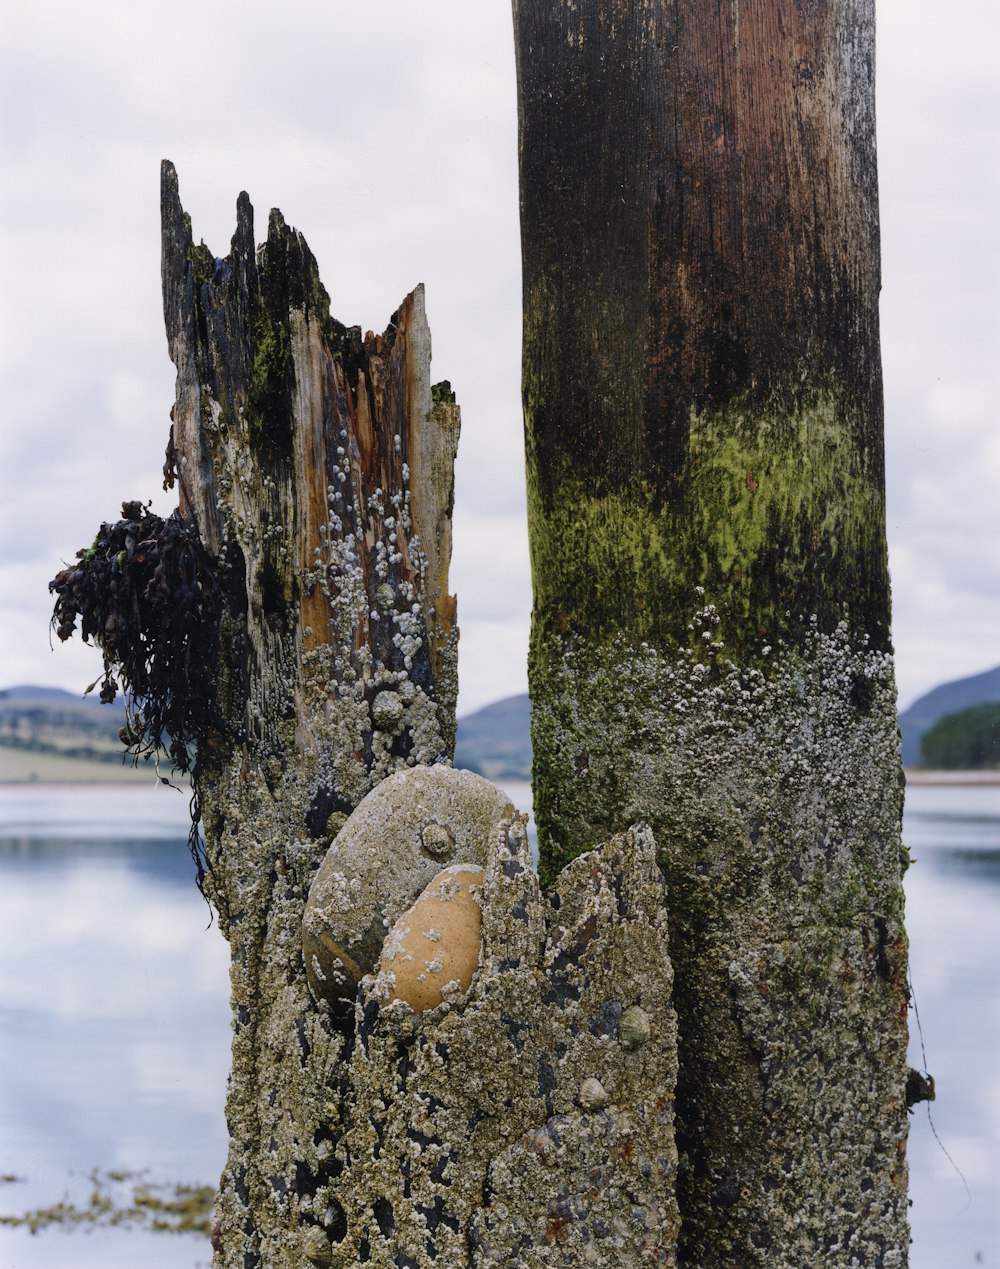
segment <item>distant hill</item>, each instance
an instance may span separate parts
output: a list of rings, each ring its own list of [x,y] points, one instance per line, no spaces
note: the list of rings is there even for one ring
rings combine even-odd
[[[931,726],[921,738],[921,766],[934,770],[995,770],[1000,768],[1000,703],[980,703],[954,713],[946,714]]]
[[[988,671],[942,684],[921,697],[899,716],[904,767],[919,766],[921,738],[938,720],[976,705],[1000,702],[1000,665]]]
[[[36,779],[102,778],[128,776],[130,769],[121,767],[122,747],[117,734],[125,718],[120,704],[101,706],[95,694],[85,698],[54,688],[19,686],[0,691],[0,780],[33,778],[23,773],[34,763]],[[531,781],[530,707],[527,694],[500,700],[458,720],[456,764],[497,780]],[[917,700],[900,715],[904,766],[919,766],[921,738],[939,719],[977,705],[1000,702],[1000,666],[991,670],[940,685]],[[55,761],[62,771],[69,762],[78,775],[48,775]],[[114,774],[110,764],[117,764],[119,775]]]
[[[455,765],[475,771],[493,780],[530,781],[532,754],[530,732],[530,710],[528,694],[523,694],[503,699],[458,720]]]
[[[117,780],[134,778],[131,766],[122,762],[125,751],[117,735],[125,720],[122,703],[102,706],[95,694],[84,698],[59,689],[25,685],[0,690],[0,781],[40,781]],[[139,771],[147,779],[150,768],[144,763]]]
[[[111,705],[102,706],[96,692],[86,697],[55,688],[25,685],[0,690],[0,743],[20,747],[31,742],[80,745],[102,752],[111,747],[121,748],[117,733],[125,721],[123,704],[119,701]]]

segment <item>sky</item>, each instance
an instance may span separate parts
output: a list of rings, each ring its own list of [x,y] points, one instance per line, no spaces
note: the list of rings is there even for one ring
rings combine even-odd
[[[530,605],[520,398],[520,272],[513,42],[509,0],[383,0],[377,7],[334,0],[170,0],[3,0],[0,20],[0,687],[34,682],[80,691],[100,672],[100,655],[77,640],[50,649],[48,581],[128,499],[150,500],[162,515],[174,506],[159,484],[175,382],[163,330],[159,269],[159,163],[172,159],[195,233],[218,255],[227,254],[239,191],[249,191],[261,241],[272,205],[308,238],[339,320],[379,331],[413,285],[424,282],[433,340],[433,379],[450,378],[462,409],[451,583],[460,600],[460,713],[524,690]],[[995,221],[1000,191],[1000,7],[992,0],[878,0],[878,103],[883,275],[881,311],[886,413],[888,523],[900,705],[939,683],[1000,663],[1000,255]]]

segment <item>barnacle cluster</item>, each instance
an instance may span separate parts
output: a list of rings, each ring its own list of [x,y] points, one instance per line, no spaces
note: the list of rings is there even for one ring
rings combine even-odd
[[[102,524],[91,546],[78,552],[76,562],[60,571],[48,586],[56,596],[51,626],[63,642],[75,632],[79,620],[83,642],[92,642],[103,652],[104,674],[99,681],[101,702],[112,703],[122,688],[127,720],[118,735],[133,759],[168,755],[175,769],[185,773],[193,768],[196,742],[211,728],[214,712],[215,651],[220,600],[212,560],[195,531],[175,512],[165,519],[151,513],[140,501],[123,502],[121,520]]]

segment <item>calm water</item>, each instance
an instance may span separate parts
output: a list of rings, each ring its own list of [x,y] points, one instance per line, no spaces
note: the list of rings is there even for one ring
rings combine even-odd
[[[225,1132],[222,1113],[229,1039],[226,948],[194,886],[185,844],[187,798],[167,788],[0,789],[0,1170],[26,1179],[0,1186],[0,1211],[15,1212],[87,1192],[86,1173],[92,1168],[147,1169],[150,1180],[215,1183],[225,1156]],[[923,1105],[913,1115],[910,1149],[914,1228],[913,1269],[1000,1265],[1000,1001],[995,974],[1000,961],[1000,788],[912,788],[909,793],[904,836],[917,862],[907,877],[912,972],[930,1068],[937,1080],[938,1100],[931,1109],[938,1134],[967,1180],[972,1198],[935,1140]],[[137,1265],[190,1269],[209,1261],[207,1244],[189,1236],[149,1235],[120,1230],[90,1232],[0,1230],[0,1269],[133,1269]],[[516,802],[526,805],[527,786],[510,787]],[[916,1038],[912,1064],[923,1065]]]

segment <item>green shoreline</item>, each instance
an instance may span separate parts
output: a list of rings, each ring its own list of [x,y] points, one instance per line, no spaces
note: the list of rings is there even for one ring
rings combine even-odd
[[[959,787],[992,786],[1000,785],[1000,769],[942,770],[931,770],[919,768],[906,768],[905,773],[907,785],[918,786],[944,786]]]
[[[27,753],[0,747],[0,788],[43,786],[47,787],[100,786],[119,787],[153,786],[166,776],[171,784],[188,785],[188,779],[161,767],[159,774],[152,763],[142,763],[137,767]],[[906,784],[912,786],[970,787],[1000,785],[1000,769],[950,771],[907,768],[905,772]],[[505,770],[501,773],[486,772],[487,777],[501,784],[507,779],[530,783],[530,773],[514,773]]]

